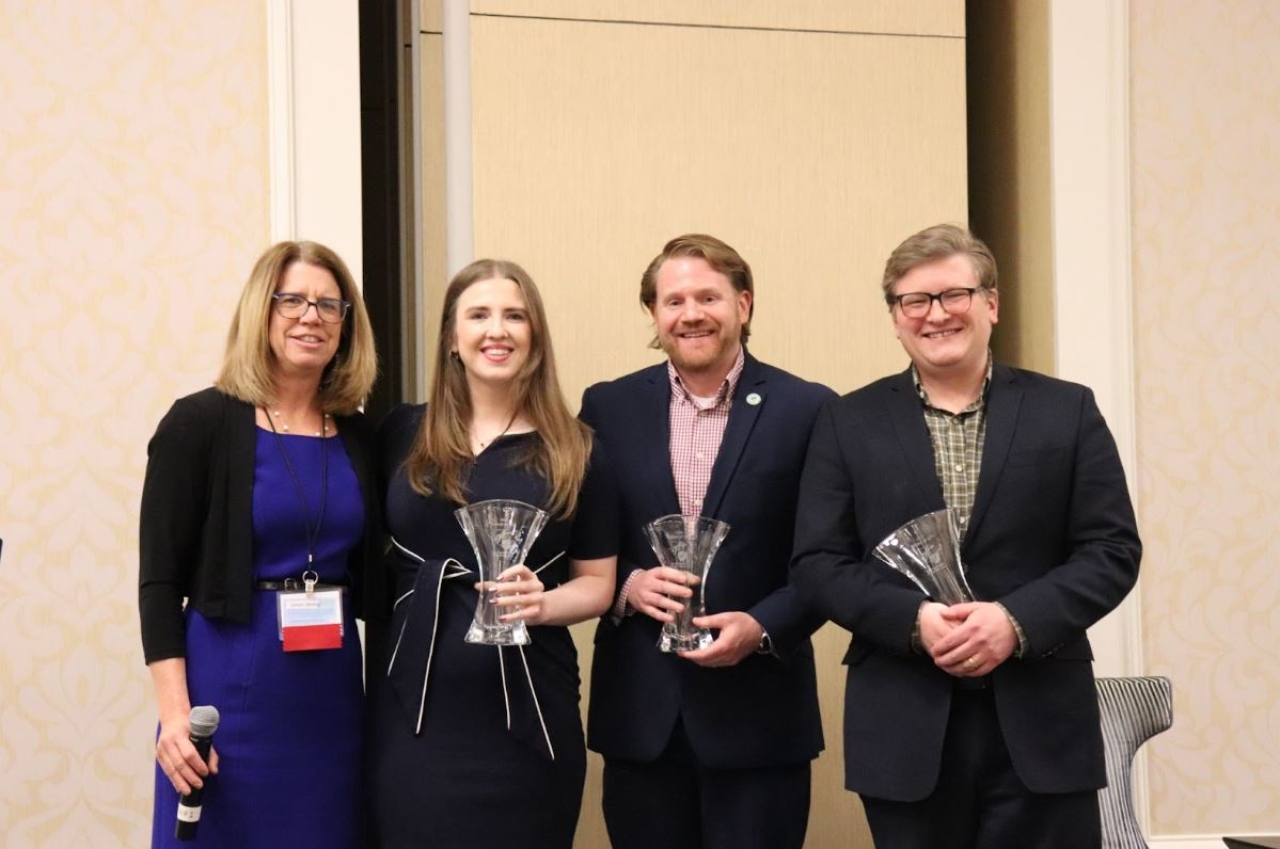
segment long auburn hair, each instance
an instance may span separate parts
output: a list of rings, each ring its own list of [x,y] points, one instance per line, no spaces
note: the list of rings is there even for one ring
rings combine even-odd
[[[446,289],[428,407],[404,466],[410,484],[417,493],[428,496],[434,491],[455,503],[467,504],[465,474],[474,457],[471,447],[469,427],[473,411],[465,367],[451,352],[456,338],[458,301],[463,292],[477,282],[496,278],[510,280],[520,289],[527,311],[530,330],[530,352],[514,379],[516,410],[529,419],[541,438],[533,441],[529,450],[516,458],[516,464],[531,467],[551,485],[549,512],[566,517],[574,514],[591,451],[591,433],[588,427],[571,414],[559,384],[545,310],[538,289],[526,271],[514,262],[482,258],[459,271]]]

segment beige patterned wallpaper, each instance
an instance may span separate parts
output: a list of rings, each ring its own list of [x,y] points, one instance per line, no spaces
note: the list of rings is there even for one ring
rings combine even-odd
[[[1280,571],[1280,420],[1277,416],[1280,298],[1280,6],[1275,0],[1131,0],[1133,231],[1140,494],[1145,542],[1143,589],[1146,669],[1174,679],[1175,726],[1150,744],[1154,834],[1280,832]]]
[[[268,240],[265,4],[243,0],[105,0],[98,2],[4,0],[0,5],[0,455],[0,753],[0,843],[5,847],[143,847],[149,835],[154,706],[139,644],[136,607],[136,521],[147,438],[172,399],[212,382],[234,300],[252,262]]]

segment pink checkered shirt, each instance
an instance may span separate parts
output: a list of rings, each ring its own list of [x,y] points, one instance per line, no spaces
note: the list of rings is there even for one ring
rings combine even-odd
[[[682,514],[701,515],[703,501],[728,420],[734,391],[743,369],[745,358],[742,349],[714,398],[704,399],[693,397],[684,386],[674,366],[669,361],[668,372],[672,392],[669,413],[670,437],[669,450],[673,477]]]
[[[713,468],[728,421],[733,395],[746,362],[742,348],[715,397],[710,399],[695,398],[685,388],[673,364],[668,361],[668,372],[671,388],[669,415],[670,436],[669,449],[672,472],[681,512],[687,515],[700,515]],[[632,611],[627,605],[627,598],[634,576],[641,570],[634,570],[624,583],[613,610],[614,616],[619,618]]]

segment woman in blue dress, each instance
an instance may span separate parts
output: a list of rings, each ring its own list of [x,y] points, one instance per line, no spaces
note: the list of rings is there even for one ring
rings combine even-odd
[[[388,849],[428,846],[438,849],[482,849],[492,847],[570,849],[581,803],[585,766],[577,659],[568,626],[603,615],[613,598],[618,510],[616,488],[587,428],[571,415],[560,391],[541,296],[525,271],[512,262],[481,260],[460,271],[446,291],[429,406],[394,409],[381,429],[384,473],[389,481],[384,511],[393,536],[388,581],[394,585],[387,657],[368,668],[372,708],[370,751],[371,810],[379,845]],[[511,568],[483,591],[507,622],[524,621],[531,643],[502,647],[465,642],[479,600],[475,556],[453,512],[462,505],[498,498],[525,501],[551,514],[524,563]]]
[[[366,561],[378,545],[379,510],[372,433],[358,409],[377,375],[372,331],[358,291],[343,261],[329,249],[311,242],[282,242],[262,254],[249,278],[232,322],[221,373],[214,387],[176,401],[150,441],[140,521],[140,609],[144,653],[154,684],[159,712],[152,847],[174,846],[178,796],[202,786],[202,813],[193,845],[211,847],[360,847],[362,840],[363,689],[361,652],[354,620]],[[307,630],[282,632],[278,619],[280,599],[310,582],[316,594],[340,587],[334,615]],[[213,705],[221,717],[207,764],[189,740],[192,705]]]

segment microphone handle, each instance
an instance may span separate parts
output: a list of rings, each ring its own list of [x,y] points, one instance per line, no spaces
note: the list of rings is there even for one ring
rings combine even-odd
[[[203,788],[193,788],[189,794],[180,795],[177,811],[177,818],[175,836],[178,841],[190,841],[196,838],[198,825],[201,814]],[[189,738],[202,760],[208,763],[211,747],[211,736],[198,737],[193,735]]]

